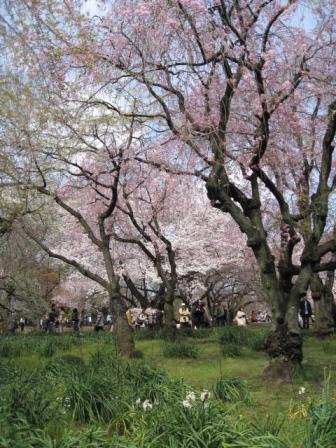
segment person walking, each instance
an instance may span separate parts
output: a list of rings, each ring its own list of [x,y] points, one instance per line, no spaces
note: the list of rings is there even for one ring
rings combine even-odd
[[[303,324],[303,329],[309,329],[309,320],[312,315],[312,308],[310,302],[306,299],[308,298],[304,298],[300,303],[300,314],[302,318]]]

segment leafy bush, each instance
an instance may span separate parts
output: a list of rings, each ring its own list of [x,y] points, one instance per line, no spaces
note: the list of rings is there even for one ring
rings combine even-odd
[[[185,342],[179,341],[181,342],[170,343],[166,343],[163,348],[163,356],[167,357],[178,358],[191,358],[196,359],[199,355],[199,351],[197,347],[191,344]]]

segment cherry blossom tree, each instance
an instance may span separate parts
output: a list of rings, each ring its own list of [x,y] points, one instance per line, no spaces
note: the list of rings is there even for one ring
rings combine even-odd
[[[117,241],[133,245],[139,249],[138,253],[133,251],[131,256],[146,266],[147,277],[152,275],[152,280],[159,280],[165,309],[165,321],[170,327],[174,321],[174,302],[182,286],[180,279],[193,272],[204,277],[210,270],[217,270],[231,263],[241,264],[245,242],[234,222],[230,219],[224,220],[220,213],[210,206],[207,200],[203,185],[198,181],[191,183],[182,176],[170,176],[152,168],[140,166],[138,177],[133,178],[135,185],[129,184],[123,190],[123,197],[118,206],[121,215],[114,215],[114,237]],[[134,272],[134,266],[129,266],[128,260],[122,260],[126,271]],[[128,275],[124,273],[124,278],[132,289],[132,285]],[[124,253],[130,253],[127,247]]]
[[[160,2],[115,2],[104,10],[98,23],[91,19],[86,22],[96,33],[94,44],[80,54],[83,59],[90,53],[93,66],[103,79],[118,83],[128,101],[120,107],[98,95],[96,101],[118,114],[140,118],[146,115],[149,122],[157,121],[151,146],[139,158],[145,163],[152,162],[166,171],[193,173],[205,182],[211,204],[223,212],[231,215],[245,235],[258,263],[264,291],[273,309],[276,327],[268,342],[268,351],[271,356],[293,361],[302,361],[302,341],[297,324],[298,301],[307,291],[313,273],[335,268],[334,263],[323,263],[324,255],[335,250],[335,238],[321,244],[328,216],[328,205],[334,186],[333,142],[336,128],[335,102],[334,98],[335,22],[332,10],[333,2],[309,3],[313,20],[310,30],[297,23],[299,1],[209,2],[198,0]],[[265,226],[265,214],[270,203],[276,206],[278,213],[278,241],[281,246],[280,257],[276,257],[269,242]],[[310,180],[310,189],[304,213],[300,209],[300,201],[305,192],[303,183],[305,175]],[[293,251],[302,238],[303,244],[299,264],[293,264]],[[309,219],[310,225],[307,238],[303,238],[301,227]],[[130,108],[130,98],[136,96],[135,106]]]
[[[42,66],[45,81],[55,94],[64,100],[85,104],[88,111],[102,106],[111,119],[135,120],[141,140],[137,151],[132,154],[133,160],[152,165],[166,173],[194,176],[204,182],[211,205],[232,217],[246,238],[258,264],[264,292],[273,311],[275,330],[268,339],[268,352],[273,357],[296,362],[302,361],[302,340],[297,323],[298,300],[306,293],[314,273],[335,269],[335,262],[325,262],[324,258],[336,250],[335,237],[325,240],[330,204],[336,183],[333,142],[336,130],[335,75],[335,0],[309,1],[252,0],[248,1],[169,0],[97,2],[97,15],[83,17],[80,2],[67,2],[67,8],[61,9],[62,3],[45,1],[14,2],[14,9],[20,20],[13,20],[20,36],[33,52],[27,58],[25,44],[18,48],[16,54],[30,66],[30,76],[35,76]],[[310,24],[299,21],[303,4],[311,18]],[[270,219],[274,225],[272,238],[267,233]]]

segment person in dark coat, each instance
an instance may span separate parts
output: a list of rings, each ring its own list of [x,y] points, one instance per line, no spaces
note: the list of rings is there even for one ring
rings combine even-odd
[[[77,308],[74,308],[72,311],[72,315],[71,319],[73,324],[73,328],[74,332],[78,333],[79,331],[79,326],[80,322],[79,317],[79,313]]]
[[[309,320],[312,315],[312,308],[310,302],[306,299],[308,298],[304,298],[300,303],[300,314],[302,318],[303,324],[303,328],[305,329],[309,329]]]

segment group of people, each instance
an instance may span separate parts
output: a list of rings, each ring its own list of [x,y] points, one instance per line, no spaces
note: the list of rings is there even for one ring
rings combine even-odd
[[[40,322],[40,326],[42,330],[46,333],[54,333],[54,332],[62,334],[65,326],[68,322],[65,311],[64,307],[57,308],[55,304],[52,304],[49,312],[45,313],[45,315],[41,318]],[[74,330],[76,326],[76,331],[79,331],[79,314],[77,308],[73,308],[72,315]]]
[[[215,302],[211,316],[207,307],[203,301],[198,300],[189,307],[186,303],[182,303],[178,310],[178,318],[176,321],[176,328],[191,327],[194,329],[215,325],[219,326],[226,325],[228,321],[228,309],[220,302]],[[79,333],[81,321],[79,312],[77,308],[73,308],[70,317],[63,307],[58,307],[53,303],[49,312],[44,315],[40,322],[41,329],[47,333],[63,333],[65,326],[72,326],[74,332]],[[164,318],[164,313],[158,309],[150,308],[144,309],[131,308],[129,307],[126,312],[126,317],[129,325],[133,328],[156,328],[161,326]],[[246,326],[248,322],[254,323],[265,322],[271,322],[271,317],[267,311],[255,311],[254,309],[248,317],[243,308],[239,308],[232,322],[239,326]],[[306,298],[300,302],[299,314],[298,318],[300,327],[307,329],[313,316],[311,303]],[[112,319],[110,315],[105,316],[102,308],[99,308],[94,323],[91,316],[83,320],[83,323],[87,325],[93,325],[96,332],[102,331],[107,323],[112,327]],[[25,326],[25,320],[22,316],[15,328],[20,327],[23,333]]]
[[[177,324],[177,328],[181,328],[190,326],[195,329],[202,327],[206,327],[212,325],[212,318],[209,313],[206,306],[203,302],[199,300],[192,305],[190,310],[186,303],[182,303],[178,311],[179,315],[178,323]]]
[[[129,307],[126,312],[126,316],[128,324],[134,329],[145,328],[150,328],[150,329],[159,327],[162,325],[163,317],[163,312],[157,309],[153,308],[141,308],[141,309]]]
[[[43,316],[40,321],[40,328],[46,333],[56,333],[63,334],[65,326],[71,327],[75,333],[79,333],[80,329],[81,323],[88,326],[94,325],[94,330],[98,332],[103,330],[106,323],[111,324],[112,320],[109,315],[105,317],[102,308],[98,308],[95,321],[93,322],[91,315],[81,318],[78,308],[73,308],[69,316],[63,307],[58,308],[55,304],[52,304],[50,311]]]

